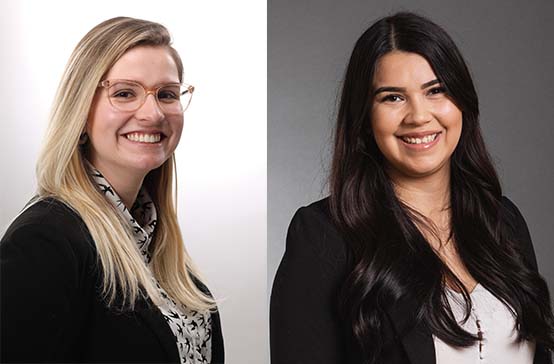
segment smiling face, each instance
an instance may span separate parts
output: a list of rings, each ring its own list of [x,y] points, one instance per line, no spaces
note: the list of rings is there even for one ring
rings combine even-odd
[[[376,143],[387,161],[387,167],[392,178],[416,178],[449,174],[450,158],[460,138],[462,127],[462,112],[445,92],[445,90],[426,59],[418,54],[398,51],[393,51],[381,57],[376,66],[373,83],[373,94],[371,115],[372,129]]]
[[[108,97],[108,89],[100,87],[97,91],[87,120],[87,132],[90,141],[88,156],[91,163],[105,175],[134,176],[144,177],[148,172],[162,165],[173,153],[180,139],[183,123],[183,114],[167,114],[161,110],[154,95],[148,95],[143,105],[135,111],[119,111],[112,106]],[[124,79],[136,81],[148,89],[164,84],[180,83],[177,67],[167,48],[139,46],[128,51],[116,62],[103,79],[108,80]]]

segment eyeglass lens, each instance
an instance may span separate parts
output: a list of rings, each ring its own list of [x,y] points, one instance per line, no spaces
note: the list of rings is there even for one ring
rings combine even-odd
[[[123,111],[135,111],[143,105],[146,95],[145,89],[139,84],[128,82],[116,82],[108,88],[109,98],[112,105],[117,109]],[[183,112],[189,104],[192,94],[187,86],[175,85],[168,85],[158,89],[156,96],[159,106],[165,113],[172,114],[177,114]]]

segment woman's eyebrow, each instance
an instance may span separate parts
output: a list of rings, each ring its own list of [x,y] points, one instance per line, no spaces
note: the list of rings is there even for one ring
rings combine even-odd
[[[376,89],[373,94],[374,96],[382,92],[402,92],[406,91],[406,88],[398,87],[387,86],[383,86]]]
[[[441,82],[437,79],[433,79],[435,80],[432,80],[421,85],[421,89],[424,89],[429,87],[438,83],[440,83]]]
[[[384,86],[376,89],[373,94],[374,96],[382,92],[405,92],[407,88],[400,87],[388,86]],[[440,83],[439,79],[436,79],[429,81],[421,85],[420,89],[425,89],[435,84]]]

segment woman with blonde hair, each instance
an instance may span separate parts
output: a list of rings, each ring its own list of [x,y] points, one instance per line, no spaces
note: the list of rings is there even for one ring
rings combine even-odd
[[[224,363],[223,340],[215,302],[184,248],[177,218],[174,189],[175,165],[174,151],[180,139],[184,114],[195,88],[183,83],[183,65],[171,42],[167,29],[158,23],[119,16],[103,22],[92,29],[79,43],[70,57],[56,96],[44,145],[37,164],[37,195],[11,224],[0,243],[1,265],[1,361],[6,362],[139,362]]]

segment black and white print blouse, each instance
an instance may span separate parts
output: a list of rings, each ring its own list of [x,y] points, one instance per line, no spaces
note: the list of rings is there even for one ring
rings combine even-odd
[[[182,364],[198,364],[211,363],[211,345],[212,329],[211,314],[190,310],[175,302],[159,284],[152,274],[152,279],[158,289],[163,300],[162,304],[158,307],[172,331],[176,339],[176,343]],[[130,212],[109,183],[97,169],[88,162],[88,171],[104,196],[114,205],[133,229],[133,235],[146,265],[150,268],[151,256],[148,248],[154,235],[157,221],[156,209],[153,202],[145,188],[141,187],[136,200]]]

